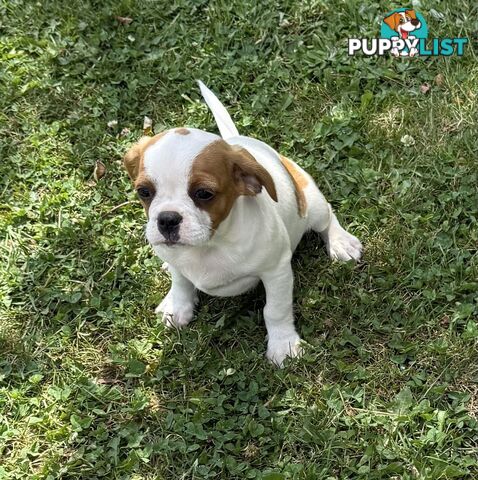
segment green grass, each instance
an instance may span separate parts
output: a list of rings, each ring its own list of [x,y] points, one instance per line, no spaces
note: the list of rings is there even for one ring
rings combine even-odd
[[[478,191],[478,96],[477,43],[468,46],[464,57],[401,60],[347,56],[346,38],[378,36],[381,18],[393,5],[382,1],[231,2],[47,1],[0,1],[0,232],[0,478],[11,479],[330,479],[476,479],[478,475]],[[155,131],[185,125],[215,131],[214,121],[199,97],[195,79],[202,78],[225,102],[242,133],[258,137],[304,166],[314,176],[343,223],[365,243],[365,260],[356,266],[330,263],[318,238],[308,234],[294,258],[297,327],[308,344],[306,356],[278,371],[264,360],[263,290],[233,299],[214,299],[202,294],[196,322],[183,332],[167,331],[152,312],[170,285],[143,237],[144,214],[120,162],[123,154],[140,135],[145,114],[153,119]],[[427,18],[432,37],[476,36],[478,11],[474,2],[421,0],[418,9]],[[96,183],[92,173],[97,159],[105,163],[107,175]],[[114,16],[132,17],[133,23],[121,26]],[[411,134],[415,145],[404,146],[400,139]],[[425,82],[432,87],[426,95],[419,91]]]

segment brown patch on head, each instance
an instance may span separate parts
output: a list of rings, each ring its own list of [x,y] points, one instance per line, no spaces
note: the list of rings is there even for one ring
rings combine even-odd
[[[396,12],[383,19],[385,20],[384,21],[391,29],[396,31],[400,22],[400,20],[401,16],[399,12]]]
[[[189,194],[197,206],[207,212],[211,219],[213,230],[217,229],[219,225],[229,214],[236,199],[241,195],[254,196],[261,192],[263,186],[273,200],[277,202],[277,195],[274,183],[272,178],[265,168],[261,166],[249,152],[242,148],[228,145],[224,140],[218,140],[206,147],[195,159],[192,166],[189,182]],[[211,198],[205,199],[200,198],[203,191],[213,194]]]
[[[138,196],[145,210],[147,218],[149,216],[149,208],[156,192],[156,189],[152,181],[142,172],[141,172],[134,183],[134,186],[138,194]],[[143,195],[147,193],[147,196]]]
[[[297,201],[299,215],[302,217],[305,217],[307,209],[307,204],[305,195],[303,191],[309,182],[307,177],[300,171],[295,163],[284,156],[280,155],[281,162],[285,168],[289,175],[294,186],[296,199]]]
[[[175,132],[176,133],[180,135],[186,135],[190,134],[190,131],[186,128],[178,128],[174,130]]]
[[[150,196],[146,198],[140,196],[140,199],[145,209],[147,215],[148,215],[149,207],[154,196],[155,192],[154,186],[150,179],[148,179],[144,173],[144,167],[143,163],[144,157],[144,153],[148,147],[153,145],[163,137],[168,131],[166,131],[152,137],[144,136],[124,155],[124,165],[131,180],[133,181],[135,189],[140,193],[140,189],[144,189],[150,191]]]
[[[132,147],[128,151],[125,155],[123,161],[125,167],[131,180],[134,182],[140,173],[143,169],[143,159],[145,150],[150,146],[153,145],[165,135],[169,131],[165,131],[158,134],[152,137],[144,136]]]

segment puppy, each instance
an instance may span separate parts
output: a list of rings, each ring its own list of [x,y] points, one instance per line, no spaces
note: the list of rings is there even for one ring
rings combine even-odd
[[[398,33],[400,39],[406,40],[410,36],[410,41],[416,37],[410,35],[410,33],[421,27],[421,23],[418,19],[414,10],[406,10],[402,12],[395,12],[384,19],[384,21],[390,28]],[[418,53],[418,49],[414,48],[411,48],[409,53],[402,51],[402,55],[414,56]],[[391,52],[395,57],[399,55],[398,49],[394,48]]]
[[[240,135],[226,110],[217,98],[202,82],[198,82],[203,96],[217,123],[221,136],[192,128],[178,128],[169,130],[152,137],[144,137],[124,156],[124,164],[147,214],[146,236],[154,251],[168,266],[172,279],[170,291],[156,309],[169,327],[185,327],[192,319],[198,290],[214,296],[232,296],[242,294],[262,281],[267,295],[263,314],[268,334],[267,359],[281,367],[287,356],[294,357],[300,354],[300,338],[294,326],[293,307],[293,273],[291,267],[291,257],[303,234],[310,229],[320,234],[325,242],[330,258],[340,260],[360,260],[362,246],[358,239],[343,229],[310,175],[297,165],[261,141]]]

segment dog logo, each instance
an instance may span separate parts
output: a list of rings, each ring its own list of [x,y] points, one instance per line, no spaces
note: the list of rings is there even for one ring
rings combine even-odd
[[[386,15],[382,22],[381,31],[381,38],[389,39],[396,42],[390,51],[393,56],[408,56],[413,57],[419,54],[418,45],[421,38],[426,39],[428,36],[428,29],[425,20],[421,14],[411,9],[398,9]],[[398,47],[405,45],[401,49]],[[397,40],[403,40],[399,43]]]
[[[463,55],[468,38],[428,38],[428,26],[422,14],[413,9],[407,8],[400,8],[387,13],[381,21],[380,38],[348,38],[348,54],[352,56],[359,52],[367,56],[377,55],[382,56],[388,53],[398,58],[409,58],[414,57]]]

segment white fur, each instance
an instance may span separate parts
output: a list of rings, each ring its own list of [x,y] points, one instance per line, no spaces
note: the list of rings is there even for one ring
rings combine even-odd
[[[228,112],[215,95],[198,79],[198,83],[203,97],[213,114],[219,129],[221,135],[224,140],[229,138],[238,136],[239,133],[232,120]]]
[[[190,134],[182,135],[172,130],[145,151],[144,160],[144,166],[145,174],[149,177],[156,187],[156,193],[149,208],[149,218],[146,228],[146,236],[150,244],[154,246],[166,240],[157,228],[158,214],[163,211],[177,211],[183,218],[180,227],[180,241],[192,245],[200,244],[206,241],[210,236],[210,217],[203,211],[198,209],[188,194],[188,179],[194,158],[207,146],[220,138],[216,135],[189,128]]]
[[[359,260],[361,252],[361,243],[341,227],[330,207],[310,176],[301,170],[309,181],[305,189],[307,212],[305,218],[300,218],[293,185],[276,152],[263,142],[251,138],[230,134],[235,132],[228,123],[232,120],[213,93],[201,84],[201,88],[218,122],[227,122],[219,125],[221,132],[226,131],[226,142],[243,147],[271,174],[277,191],[278,203],[274,202],[265,189],[255,197],[243,196],[237,199],[229,215],[211,237],[209,216],[194,205],[188,194],[187,184],[192,162],[199,152],[219,137],[193,128],[190,135],[179,135],[172,131],[145,152],[145,171],[156,185],[157,193],[150,207],[147,229],[147,237],[157,255],[167,263],[172,277],[171,290],[158,307],[156,312],[162,312],[164,321],[170,326],[182,327],[192,321],[197,289],[212,295],[229,296],[241,294],[263,281],[266,293],[264,315],[268,336],[267,358],[281,367],[286,356],[294,357],[300,354],[300,338],[295,330],[292,307],[293,279],[291,256],[305,231],[311,229],[322,234],[331,258],[341,260]],[[180,227],[180,245],[166,245],[157,228],[157,215],[164,210],[176,210],[184,217]]]

